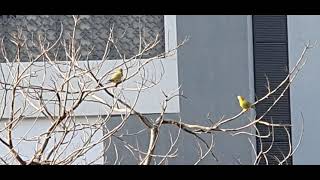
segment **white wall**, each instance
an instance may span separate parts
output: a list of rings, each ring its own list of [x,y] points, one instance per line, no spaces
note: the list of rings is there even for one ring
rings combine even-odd
[[[19,123],[13,132],[14,144],[15,148],[19,153],[24,160],[29,160],[35,151],[36,143],[32,142],[20,141],[22,142],[18,143],[20,138],[24,137],[29,138],[40,135],[40,134],[45,132],[52,123],[45,119],[39,119],[35,122],[34,119],[25,119]],[[102,153],[103,147],[103,142],[91,149],[84,157],[79,158],[79,160],[75,161],[74,164],[85,164],[85,162],[89,162],[97,158]],[[84,135],[83,130],[81,133],[77,133],[75,137],[70,145],[70,147],[66,149],[67,154],[75,150],[78,146],[82,144],[81,139]],[[0,142],[0,156],[2,157],[8,153],[8,149]],[[102,137],[102,130],[99,130],[97,134],[93,137],[93,141],[97,141],[98,139]],[[85,123],[88,121],[84,118],[77,118],[77,123]],[[3,129],[5,120],[0,120],[0,129]],[[95,164],[103,164],[103,158],[100,158]],[[89,122],[93,122],[97,119],[95,117],[88,118]],[[1,133],[0,136],[5,139],[7,133]],[[47,149],[50,149],[52,146],[52,144],[49,144]],[[50,142],[53,143],[52,139]],[[64,157],[66,156],[61,156]]]
[[[320,158],[319,154],[320,150],[320,139],[318,133],[320,127],[319,108],[320,110],[319,101],[320,83],[319,79],[320,75],[320,49],[319,46],[310,50],[308,56],[308,60],[304,67],[301,71],[297,78],[293,83],[290,90],[291,118],[293,126],[292,132],[293,134],[293,146],[296,147],[301,133],[302,121],[301,114],[302,112],[305,120],[304,125],[304,131],[302,143],[296,152],[293,156],[293,164],[320,164]],[[303,49],[305,43],[310,40],[311,42],[320,41],[320,15],[290,15],[288,18],[288,39],[289,61],[290,70],[295,65]]]

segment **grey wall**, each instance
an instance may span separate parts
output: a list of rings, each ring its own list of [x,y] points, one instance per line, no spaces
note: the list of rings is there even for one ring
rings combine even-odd
[[[188,97],[188,100],[180,99],[180,112],[184,121],[190,123],[208,124],[205,120],[208,113],[212,113],[214,121],[225,115],[225,117],[230,117],[240,112],[236,96],[242,95],[249,99],[253,100],[253,76],[252,45],[252,24],[251,16],[239,15],[235,16],[217,15],[206,15],[192,16],[189,15],[185,16],[177,16],[177,37],[179,42],[187,36],[191,36],[190,41],[180,49],[178,51],[178,73],[179,84],[182,84],[182,88],[184,95]],[[221,160],[219,164],[235,164],[235,158],[239,158],[243,164],[248,164],[252,163],[252,149],[246,135],[242,136],[232,137],[223,133],[216,134],[216,145],[215,150]],[[192,161],[193,156],[188,156],[192,153],[195,142],[185,138],[183,152],[186,157],[181,163],[186,163]],[[235,121],[228,127],[236,127],[243,124],[248,121],[249,114],[245,114]],[[208,158],[203,164],[216,164],[212,158]]]
[[[135,165],[139,162],[138,158],[139,156],[137,150],[139,150],[143,152],[147,152],[149,140],[149,131],[140,131],[147,128],[134,116],[131,116],[128,121],[120,131],[116,133],[116,137],[111,138],[105,141],[104,146],[108,147],[109,143],[112,143],[110,147],[105,149],[104,164],[110,165],[115,164]],[[160,135],[157,141],[157,145],[155,149],[155,154],[160,155],[165,155],[170,149],[170,132],[172,135],[173,140],[175,140],[178,134],[177,128],[169,125],[163,125],[160,130]],[[172,149],[172,150],[169,154],[173,152],[178,148],[179,150],[177,158],[168,158],[168,162],[164,161],[169,164],[182,164],[183,155],[180,153],[181,149],[179,143],[184,136],[183,135],[179,137],[178,142]],[[107,123],[107,128],[111,129],[116,126],[121,122],[121,116],[117,116]],[[153,157],[151,164],[158,164],[164,157]],[[178,114],[165,114],[165,118],[178,119]],[[161,114],[150,114],[145,115],[152,120],[155,120]],[[136,149],[131,151],[124,146],[129,146],[129,144]],[[145,155],[141,155],[142,159]],[[116,149],[118,155],[116,155]],[[135,156],[134,158],[133,153]]]
[[[308,61],[294,82],[291,87],[291,114],[293,127],[292,131],[293,135],[293,146],[296,147],[298,142],[299,136],[301,132],[301,127],[302,121],[300,113],[303,113],[304,119],[304,133],[302,142],[293,157],[293,164],[320,164],[320,158],[319,154],[320,148],[320,144],[318,132],[320,128],[320,121],[318,113],[319,111],[319,102],[320,82],[319,84],[320,68],[320,51],[319,46],[310,50],[308,56]],[[304,43],[310,40],[312,42],[320,40],[320,16],[317,15],[313,16],[304,16],[298,15],[296,16],[288,16],[288,34],[289,60],[290,70],[295,65],[304,47]]]

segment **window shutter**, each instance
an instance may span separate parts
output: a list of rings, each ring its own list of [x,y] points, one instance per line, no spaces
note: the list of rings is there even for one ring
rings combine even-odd
[[[270,84],[272,90],[284,80],[288,73],[288,48],[287,25],[287,16],[283,15],[253,15],[253,38],[255,86],[255,95],[259,98],[263,97],[268,92],[266,76],[268,77]],[[269,122],[285,124],[291,124],[290,109],[290,91],[288,90],[280,100],[265,117],[263,120]],[[273,148],[267,153],[271,156],[267,156],[269,164],[278,164],[278,161],[273,157],[275,156],[281,160],[288,154],[289,150],[288,136],[284,128],[276,127],[274,129],[274,139]],[[274,101],[280,94],[279,91],[272,96],[256,105],[256,109],[257,117],[259,117],[271,106]],[[261,135],[267,135],[269,131],[267,126],[258,124],[258,128]],[[268,149],[271,142],[272,142],[272,137],[266,139],[262,139],[264,150]],[[258,152],[260,151],[260,141],[259,138],[256,139]],[[292,157],[287,160],[287,164],[292,164]],[[262,159],[259,164],[266,164],[266,161]],[[291,128],[288,128],[291,138]],[[281,88],[280,91],[284,89],[285,88]]]

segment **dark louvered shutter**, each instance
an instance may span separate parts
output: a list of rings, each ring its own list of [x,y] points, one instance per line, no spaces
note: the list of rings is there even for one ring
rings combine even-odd
[[[254,63],[255,79],[255,92],[257,97],[260,98],[265,95],[268,91],[266,87],[267,84],[266,77],[267,76],[270,82],[271,89],[273,89],[283,81],[287,75],[288,71],[288,49],[287,26],[287,17],[284,15],[254,15],[253,18]],[[269,152],[267,156],[269,164],[278,164],[278,162],[274,156],[281,160],[288,154],[289,148],[288,136],[284,128],[277,127],[274,132],[274,140],[273,147]],[[276,123],[291,124],[289,91],[287,91],[274,108],[265,116],[264,120],[270,122]],[[280,91],[256,106],[257,117],[260,117],[271,105],[274,101],[274,99],[280,95]],[[263,135],[267,135],[269,131],[267,126],[262,125],[258,125],[259,132]],[[263,149],[268,149],[272,141],[271,137],[266,139],[262,139]],[[257,149],[260,150],[261,144],[259,139],[257,137]],[[292,164],[292,157],[287,160],[287,164]],[[259,164],[264,164],[267,162],[262,158]],[[288,129],[291,137],[291,128]]]

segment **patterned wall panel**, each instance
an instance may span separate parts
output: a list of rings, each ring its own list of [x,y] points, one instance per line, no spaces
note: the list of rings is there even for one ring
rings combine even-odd
[[[132,56],[138,52],[139,48],[140,40],[139,36],[140,32],[147,43],[153,41],[158,33],[160,42],[160,43],[143,57],[147,57],[146,58],[154,56],[165,51],[164,33],[164,15],[80,15],[81,19],[76,34],[76,38],[80,43],[82,48],[81,53],[84,59],[90,49],[94,46],[94,49],[88,59],[101,59],[103,55],[111,27],[114,26],[114,36],[118,48],[120,52],[128,57]],[[28,40],[27,44],[34,54],[38,51],[35,44],[37,37],[40,34],[50,42],[54,42],[58,38],[62,22],[64,31],[63,32],[63,37],[68,39],[73,27],[74,23],[72,16],[66,15],[24,15],[6,16],[8,15],[0,17],[0,37],[5,39],[4,40],[9,57],[13,57],[15,55],[16,49],[9,40],[10,36],[8,33],[17,32],[17,27],[21,28],[23,33]],[[114,47],[111,47],[108,59],[119,59],[119,55]],[[22,61],[28,61],[26,52],[22,52]],[[59,53],[60,60],[65,60],[62,54],[64,53],[60,47]],[[0,61],[4,61],[2,57]]]

